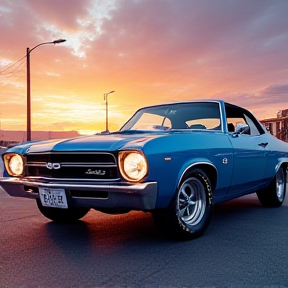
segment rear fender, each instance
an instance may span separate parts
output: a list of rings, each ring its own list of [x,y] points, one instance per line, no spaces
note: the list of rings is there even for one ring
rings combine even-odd
[[[274,177],[275,176],[277,172],[280,168],[281,167],[285,168],[284,169],[285,176],[286,178],[286,183],[287,181],[287,174],[288,162],[288,158],[284,157],[283,158],[279,158],[279,162],[277,164],[275,168],[275,173]]]
[[[282,158],[277,159],[279,160],[279,161],[276,166],[275,169],[275,175],[276,173],[282,165],[284,168],[285,173],[286,173],[288,162],[288,158],[284,157]]]

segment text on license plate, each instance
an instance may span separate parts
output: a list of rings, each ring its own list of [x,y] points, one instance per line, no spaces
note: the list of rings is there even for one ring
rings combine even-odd
[[[43,188],[39,188],[39,192],[40,198],[42,205],[47,207],[62,208],[67,209],[68,207],[66,195],[64,189],[56,188],[45,188],[41,187]]]

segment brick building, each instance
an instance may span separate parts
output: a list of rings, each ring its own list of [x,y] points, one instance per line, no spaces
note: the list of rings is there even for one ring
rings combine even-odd
[[[284,109],[286,110],[281,110],[277,113],[277,117],[275,118],[265,119],[260,121],[266,128],[270,133],[279,139],[288,142],[288,109]]]

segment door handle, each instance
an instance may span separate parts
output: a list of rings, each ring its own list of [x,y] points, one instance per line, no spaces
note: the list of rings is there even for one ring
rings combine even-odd
[[[258,145],[264,148],[268,145],[268,142],[264,143],[259,143]]]

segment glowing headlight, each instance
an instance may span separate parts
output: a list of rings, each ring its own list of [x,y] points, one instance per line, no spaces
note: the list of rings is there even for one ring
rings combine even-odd
[[[4,156],[5,166],[9,174],[13,175],[14,176],[19,176],[23,174],[24,170],[24,164],[23,160],[21,156],[17,154],[7,154],[5,155]]]
[[[143,154],[137,151],[122,151],[119,153],[119,157],[120,171],[122,175],[126,180],[130,181],[134,181],[134,182],[142,180],[146,175],[148,170],[148,167],[146,159]]]

